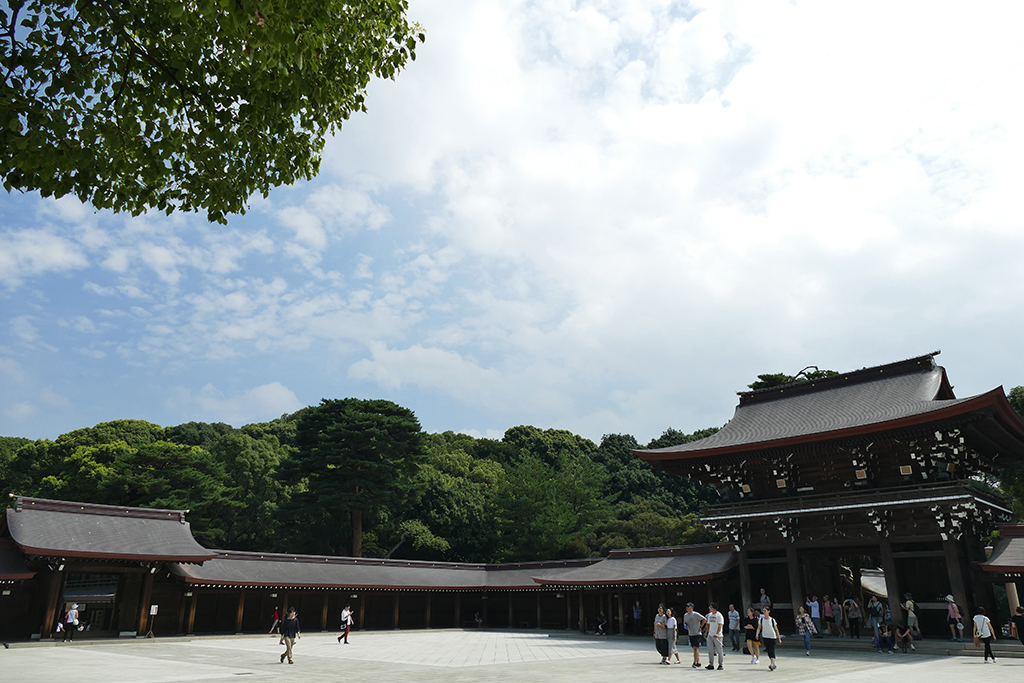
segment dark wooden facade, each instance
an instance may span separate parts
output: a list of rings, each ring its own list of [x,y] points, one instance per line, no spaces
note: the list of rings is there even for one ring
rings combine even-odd
[[[980,568],[986,559],[984,541],[998,525],[1014,519],[1008,503],[985,480],[1024,455],[1024,424],[1009,406],[1001,388],[975,397],[957,400],[943,370],[930,355],[819,380],[741,394],[734,419],[715,436],[680,446],[636,453],[655,467],[714,486],[721,501],[704,509],[701,520],[739,546],[741,593],[753,603],[763,586],[779,608],[790,613],[811,594],[863,598],[860,577],[861,566],[883,569],[887,595],[902,598],[888,601],[897,621],[905,618],[899,606],[905,593],[913,593],[925,629],[942,632],[947,593],[969,610],[980,604],[995,614],[991,577]]]

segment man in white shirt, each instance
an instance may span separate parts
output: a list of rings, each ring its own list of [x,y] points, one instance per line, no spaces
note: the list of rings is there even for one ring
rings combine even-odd
[[[352,615],[351,605],[346,605],[343,609],[341,615],[341,627],[343,631],[342,635],[338,637],[338,641],[349,645],[348,638],[351,627],[354,622]]]
[[[709,664],[706,669],[711,670],[715,669],[715,659],[716,653],[718,658],[718,670],[724,670],[724,649],[723,644],[724,636],[725,616],[719,612],[717,603],[712,602],[709,606],[709,612],[705,619],[708,627],[708,638],[707,636]]]

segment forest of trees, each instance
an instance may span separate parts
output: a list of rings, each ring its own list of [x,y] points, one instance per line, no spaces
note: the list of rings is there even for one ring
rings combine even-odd
[[[387,401],[326,401],[272,421],[235,428],[222,423],[188,423],[166,428],[140,420],[119,420],[73,431],[48,441],[0,437],[0,492],[101,504],[188,509],[193,533],[204,544],[222,548],[349,555],[484,562],[599,556],[614,548],[671,545],[716,540],[697,520],[696,512],[714,493],[689,481],[653,470],[629,449],[663,447],[705,437],[716,429],[687,434],[671,428],[646,445],[627,434],[606,434],[598,444],[567,431],[520,426],[507,430],[500,441],[450,432],[425,434],[412,412]]]
[[[385,400],[325,400],[276,420],[234,428],[224,423],[188,423],[166,428],[141,420],[119,420],[69,432],[49,441],[0,436],[0,492],[98,504],[187,509],[194,536],[209,546],[229,549],[478,562],[504,562],[600,556],[615,548],[675,545],[717,540],[696,518],[699,507],[717,498],[710,488],[655,470],[632,454],[631,449],[667,447],[715,434],[716,427],[687,434],[671,428],[646,445],[627,434],[606,434],[599,444],[565,430],[519,426],[508,429],[499,441],[450,432],[425,434],[412,411]],[[1004,471],[996,484],[1024,517],[1024,463]],[[759,375],[752,389],[833,373],[816,369],[795,378],[784,374]],[[1007,395],[1012,407],[1024,417],[1024,387],[1016,387]]]

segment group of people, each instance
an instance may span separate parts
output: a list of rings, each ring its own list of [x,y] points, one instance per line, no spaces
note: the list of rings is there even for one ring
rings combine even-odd
[[[753,608],[748,609],[746,618],[742,618],[734,605],[730,603],[728,612],[723,615],[716,602],[711,602],[706,615],[697,612],[693,603],[687,603],[684,613],[678,618],[672,609],[660,604],[654,622],[654,633],[655,645],[662,657],[662,664],[671,664],[674,655],[676,663],[682,663],[677,647],[680,630],[685,632],[687,641],[693,652],[692,668],[702,667],[700,652],[702,644],[706,643],[708,663],[704,668],[708,670],[724,670],[724,639],[726,631],[730,632],[733,652],[739,650],[739,634],[742,629],[746,634],[747,646],[752,654],[751,664],[760,663],[760,647],[762,643],[769,658],[769,670],[774,671],[777,667],[775,647],[781,636],[777,621],[771,616],[771,608],[765,605],[757,614]]]
[[[677,639],[684,634],[693,652],[692,668],[701,668],[700,647],[707,643],[708,670],[724,670],[724,639],[727,632],[730,636],[732,652],[739,652],[744,641],[752,664],[759,664],[762,649],[769,658],[769,671],[777,669],[776,646],[783,636],[772,613],[772,601],[762,588],[758,603],[747,608],[743,616],[732,603],[724,616],[713,601],[709,606],[707,614],[703,615],[696,611],[693,603],[687,603],[684,614],[679,615],[671,608],[660,605],[654,621],[654,640],[663,664],[682,663],[677,647]],[[805,605],[797,608],[795,623],[798,634],[802,639],[806,655],[811,656],[811,639],[823,637],[823,629],[832,635],[845,636],[860,638],[860,620],[866,618],[879,653],[893,653],[898,646],[905,652],[915,650],[914,639],[922,639],[914,599],[908,592],[901,605],[907,616],[906,622],[893,620],[891,612],[876,596],[872,596],[864,608],[852,597],[842,601],[825,596],[823,602],[814,596],[805,600]],[[984,663],[996,661],[990,645],[996,639],[996,631],[983,607],[979,606],[972,621],[975,644],[984,648]],[[962,641],[965,628],[963,612],[952,596],[947,595],[947,621],[954,641]],[[1011,622],[1012,633],[1024,643],[1024,607],[1017,607]]]
[[[290,664],[294,664],[293,655],[293,649],[295,641],[301,638],[301,630],[297,613],[294,607],[288,609],[285,618],[281,620],[279,607],[275,606],[273,614],[273,621],[269,634],[279,633],[280,637],[280,643],[286,647],[285,652],[280,655],[281,664],[286,661]],[[354,623],[353,612],[350,604],[344,607],[341,614],[341,627],[342,633],[337,637],[338,643],[349,644],[348,637]]]

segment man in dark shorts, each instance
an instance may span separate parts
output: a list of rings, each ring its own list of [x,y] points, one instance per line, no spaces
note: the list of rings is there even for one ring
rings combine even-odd
[[[1019,638],[1022,644],[1024,644],[1024,606],[1018,606],[1016,609],[1016,614],[1011,617],[1011,623],[1014,631],[1014,635]]]
[[[693,650],[693,654],[694,660],[692,666],[694,668],[700,668],[701,664],[700,659],[700,649],[702,642],[702,630],[706,621],[705,617],[695,611],[693,603],[686,604],[686,612],[683,617],[683,621],[685,625],[690,645]]]

